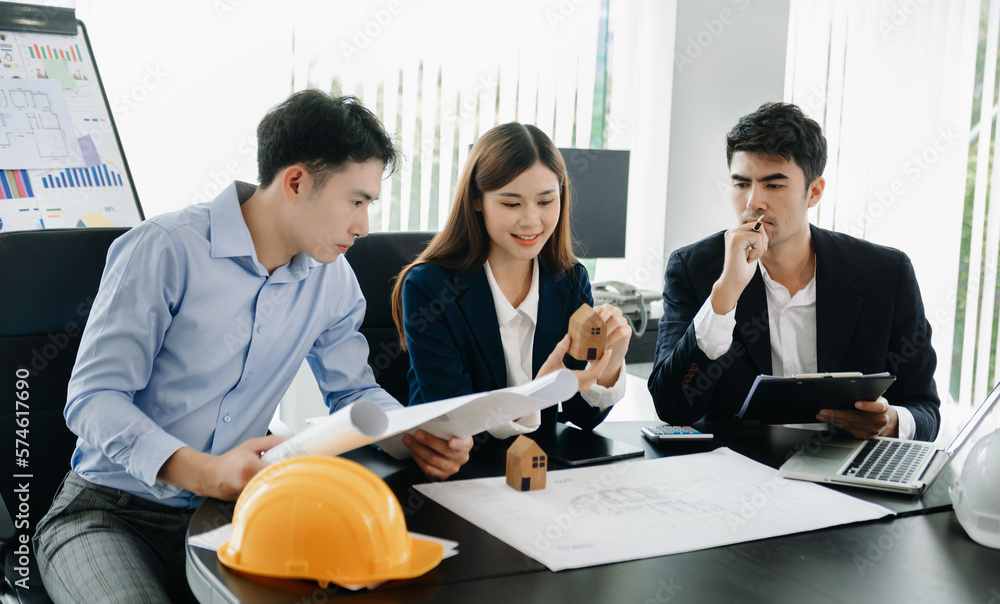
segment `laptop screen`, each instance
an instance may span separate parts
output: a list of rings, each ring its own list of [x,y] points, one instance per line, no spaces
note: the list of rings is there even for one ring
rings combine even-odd
[[[983,401],[970,419],[948,447],[947,452],[951,458],[964,445],[990,412],[996,405],[998,399],[1000,399],[1000,383],[998,383],[988,397]]]

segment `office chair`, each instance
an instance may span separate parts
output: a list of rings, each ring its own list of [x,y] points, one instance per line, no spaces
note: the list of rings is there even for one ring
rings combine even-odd
[[[396,232],[392,233],[373,233],[366,237],[358,239],[346,257],[354,270],[367,303],[367,310],[360,331],[369,343],[369,363],[380,386],[404,405],[408,404],[409,394],[407,375],[409,368],[409,356],[399,345],[398,334],[392,318],[390,296],[395,283],[395,277],[403,267],[413,261],[424,249],[435,233],[431,232]]]
[[[110,244],[128,228],[79,228],[0,233],[0,401],[0,450],[6,453],[0,457],[0,500],[4,505],[0,517],[0,551],[5,582],[0,583],[0,602],[50,602],[40,579],[33,543],[27,543],[31,555],[24,557],[20,535],[31,537],[38,522],[47,511],[57,489],[68,470],[76,438],[67,428],[63,416],[68,381],[75,360],[80,338],[100,282]],[[27,590],[15,583],[27,576]],[[5,522],[5,512],[13,522]]]

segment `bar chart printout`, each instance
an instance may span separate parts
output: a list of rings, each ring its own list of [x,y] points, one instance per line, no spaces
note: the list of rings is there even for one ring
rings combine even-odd
[[[124,183],[120,173],[106,164],[85,168],[69,168],[56,173],[47,174],[41,178],[42,186],[47,189],[68,188],[100,187],[122,187]]]

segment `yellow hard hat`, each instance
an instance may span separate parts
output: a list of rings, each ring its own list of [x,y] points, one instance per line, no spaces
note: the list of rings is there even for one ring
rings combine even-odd
[[[304,456],[285,460],[270,466],[251,479],[237,501],[234,511],[231,539],[218,550],[218,559],[228,567],[244,572],[272,577],[314,579],[324,588],[329,584],[367,584],[386,580],[417,577],[435,567],[442,559],[443,547],[437,543],[410,538],[399,502],[383,480],[360,464],[342,458],[322,456]]]

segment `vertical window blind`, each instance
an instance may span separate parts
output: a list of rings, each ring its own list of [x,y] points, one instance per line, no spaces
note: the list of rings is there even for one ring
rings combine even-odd
[[[941,397],[968,404],[983,399],[997,377],[995,366],[997,261],[1000,230],[1000,209],[990,205],[990,155],[994,141],[998,2],[971,0],[795,0],[791,1],[785,100],[796,103],[823,126],[829,143],[826,193],[810,217],[815,224],[906,251],[915,266],[938,357],[937,382]]]

